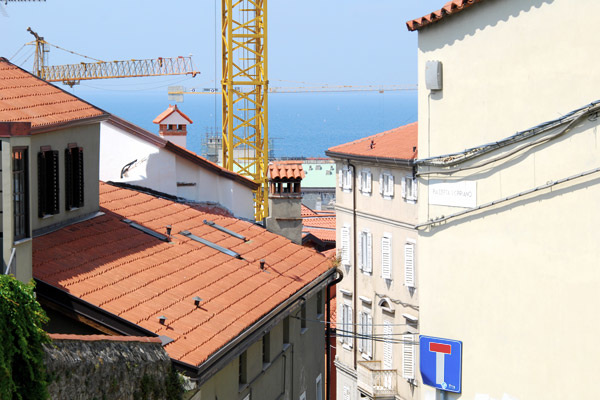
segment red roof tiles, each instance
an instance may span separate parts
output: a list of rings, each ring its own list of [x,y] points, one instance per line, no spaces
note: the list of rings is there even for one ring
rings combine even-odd
[[[178,109],[177,105],[169,105],[169,107],[153,120],[153,123],[158,124],[159,124],[165,119],[172,114],[176,112],[189,122],[191,124],[193,123],[191,119],[180,110]]]
[[[303,226],[302,230],[303,234],[310,233],[323,242],[336,243],[336,218],[334,214],[323,216],[318,216],[315,212],[315,216],[307,216],[303,217]]]
[[[406,24],[409,31],[413,31],[421,29],[423,27],[439,21],[447,16],[455,14],[471,6],[484,1],[482,0],[453,0],[447,2],[441,9],[428,14],[419,18],[407,21]]]
[[[375,159],[412,160],[417,159],[418,127],[418,123],[415,122],[410,124],[397,128],[333,147],[327,150],[326,154],[333,157],[354,156],[366,157]]]
[[[71,124],[88,122],[103,119],[108,116],[105,112],[49,83],[14,65],[4,58],[0,58],[0,121],[17,122],[31,122],[33,133]]]
[[[73,225],[34,239],[33,244],[34,277],[157,334],[174,339],[164,347],[173,359],[197,366],[259,319],[330,268],[332,261],[312,250],[295,244],[256,225],[230,217],[213,214],[192,207],[146,194],[100,183],[100,203],[105,215]],[[242,259],[237,259],[179,234],[183,229],[241,254]],[[172,226],[172,243],[167,243],[140,231],[123,222],[124,217],[164,235],[167,224]],[[248,241],[235,238],[204,223],[205,218],[245,236]],[[194,295],[203,299],[198,308],[193,302]],[[266,261],[266,272],[260,269],[260,259]],[[168,318],[163,326],[159,321],[159,315]]]
[[[269,163],[268,175],[269,179],[302,179],[305,177],[305,173],[303,169],[302,163],[297,161],[276,161]]]

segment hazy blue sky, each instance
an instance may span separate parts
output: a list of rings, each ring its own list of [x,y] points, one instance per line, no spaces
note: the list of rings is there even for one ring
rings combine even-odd
[[[272,86],[296,86],[295,82],[339,84],[416,84],[417,34],[406,30],[405,21],[440,8],[446,0],[306,0],[300,1],[270,0],[268,6],[268,34],[269,76]],[[9,58],[33,38],[26,30],[29,25],[50,43],[103,60],[112,60],[166,57],[193,54],[195,68],[201,72],[201,77],[181,82],[187,86],[214,86],[215,64],[220,68],[220,44],[216,48],[220,26],[220,0],[178,0],[168,1],[146,0],[48,0],[44,2],[10,2],[6,5],[0,5],[9,16],[5,17],[0,9],[0,55]],[[177,77],[164,78],[97,81],[82,84],[80,91],[86,87],[153,88],[163,91],[165,85],[183,80]],[[51,64],[58,64],[84,61],[52,47],[49,60]],[[24,63],[25,57],[33,52],[33,46],[27,46],[12,60],[26,69],[31,69],[33,57]]]

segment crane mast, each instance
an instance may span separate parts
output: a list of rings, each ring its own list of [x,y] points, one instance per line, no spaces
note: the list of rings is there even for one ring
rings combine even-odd
[[[226,169],[237,172],[248,177],[260,185],[254,193],[256,221],[261,221],[268,216],[268,190],[267,179],[268,157],[268,86],[267,63],[267,0],[222,0],[222,139],[223,165]]]

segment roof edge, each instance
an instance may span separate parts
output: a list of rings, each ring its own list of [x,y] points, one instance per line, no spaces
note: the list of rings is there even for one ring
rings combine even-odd
[[[369,162],[386,165],[393,166],[397,166],[412,167],[415,163],[415,159],[409,159],[391,158],[379,157],[365,156],[353,154],[346,153],[332,152],[326,149],[325,154],[328,156],[335,159],[345,160],[349,159],[358,161]]]
[[[165,147],[167,141],[159,136],[154,134],[147,130],[138,126],[124,119],[111,113],[107,121],[115,126],[120,128],[150,143],[160,147]]]
[[[471,6],[483,1],[485,0],[450,0],[440,9],[427,14],[419,18],[413,19],[406,22],[406,26],[409,31],[417,31],[427,26],[438,22],[448,16],[453,15]]]

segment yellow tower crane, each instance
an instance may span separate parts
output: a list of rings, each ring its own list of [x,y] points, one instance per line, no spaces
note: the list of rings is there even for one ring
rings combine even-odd
[[[37,76],[49,82],[62,82],[70,86],[76,85],[82,80],[141,77],[190,74],[194,77],[198,72],[193,70],[192,57],[162,58],[106,62],[98,59],[93,63],[85,63],[51,66],[46,66],[46,44],[61,49],[60,47],[50,44],[30,28],[26,29],[35,37],[34,41],[27,44],[35,44],[35,52],[33,72]],[[72,53],[88,58],[89,57],[70,51]]]
[[[268,158],[268,88],[267,59],[267,0],[221,0],[222,8],[222,143],[223,165],[226,169],[237,172],[248,177],[260,185],[255,192],[255,220],[261,221],[268,216],[268,189],[267,180]]]

